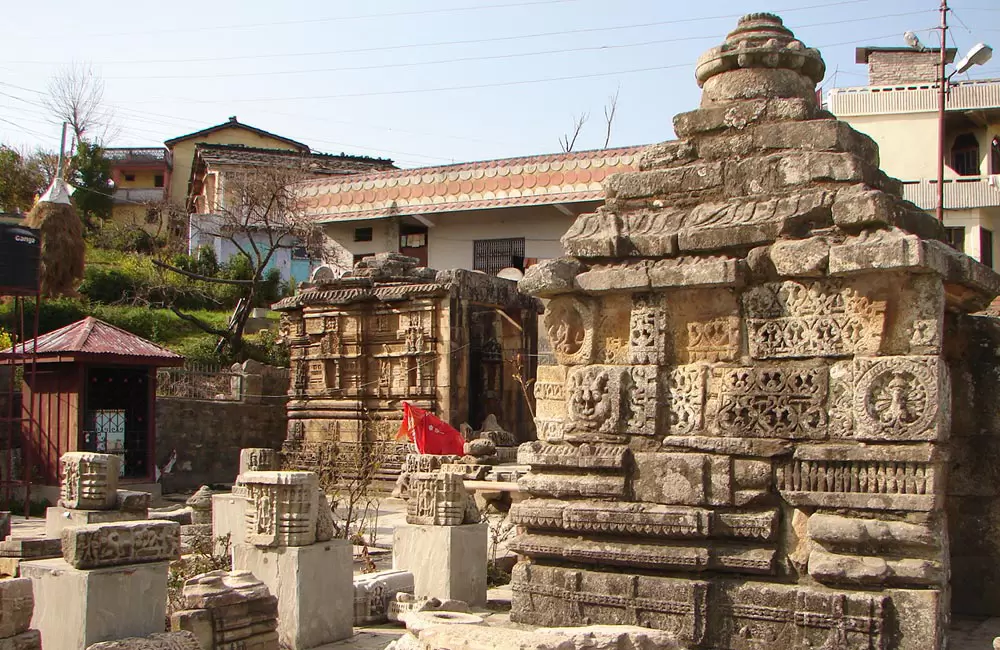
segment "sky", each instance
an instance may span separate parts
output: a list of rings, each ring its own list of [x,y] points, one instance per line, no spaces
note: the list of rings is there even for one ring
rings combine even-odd
[[[108,146],[159,146],[163,141],[238,117],[239,121],[307,144],[317,151],[393,158],[402,168],[556,152],[578,117],[587,114],[575,150],[604,147],[606,135],[605,111],[613,94],[619,96],[608,146],[649,144],[673,138],[672,116],[698,106],[700,92],[694,79],[694,62],[703,51],[720,43],[742,13],[775,11],[807,46],[820,48],[828,69],[822,88],[866,85],[866,67],[855,63],[855,47],[903,45],[902,33],[913,30],[928,47],[938,45],[939,0],[795,0],[699,2],[672,0],[371,0],[367,2],[324,0],[173,1],[157,3],[93,3],[81,14],[79,2],[4,2],[4,54],[0,61],[0,143],[22,148],[58,149],[60,125],[40,104],[51,79],[72,64],[87,66],[105,81],[105,101],[114,112],[118,135]],[[963,53],[978,42],[993,43],[999,51],[995,60],[955,79],[1000,77],[1000,4],[995,0],[951,0],[949,43]]]

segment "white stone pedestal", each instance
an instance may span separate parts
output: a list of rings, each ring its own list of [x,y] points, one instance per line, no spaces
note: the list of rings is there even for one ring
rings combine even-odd
[[[63,529],[70,526],[79,526],[91,524],[110,523],[125,521],[132,521],[145,518],[133,511],[115,510],[75,510],[57,506],[46,508],[46,525],[45,536],[49,538],[59,538]]]
[[[484,523],[459,526],[442,526],[405,524],[395,527],[393,543],[393,568],[412,572],[414,577],[414,594],[419,597],[434,597],[440,599],[455,599],[464,601],[471,605],[486,605],[487,579],[486,575],[488,526]]]
[[[32,627],[41,631],[42,645],[47,650],[78,650],[98,642],[134,636],[143,636],[163,631],[167,596],[168,562],[118,566],[89,570],[75,569],[62,558],[21,562],[20,575],[31,579],[35,602]]]
[[[212,494],[212,534],[216,546],[215,550],[216,554],[221,555],[225,553],[224,545],[219,542],[219,538],[229,535],[230,549],[237,545],[245,542],[245,532],[246,528],[245,513],[247,502],[246,498],[228,493]]]
[[[233,570],[249,570],[259,580],[278,598],[278,633],[281,646],[293,650],[304,650],[348,638],[353,635],[353,620],[354,602],[352,551],[348,541],[338,539],[300,547],[261,548],[244,543],[233,545]]]

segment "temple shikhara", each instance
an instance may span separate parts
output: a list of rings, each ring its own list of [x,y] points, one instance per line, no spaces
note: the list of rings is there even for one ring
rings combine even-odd
[[[520,485],[531,497],[513,506],[511,517],[525,531],[511,545],[522,558],[513,572],[513,620],[540,625],[630,624],[665,629],[692,648],[743,650],[810,648],[930,650],[942,647],[951,614],[998,614],[997,549],[985,539],[998,521],[995,488],[976,483],[997,460],[991,392],[996,390],[994,349],[998,328],[972,312],[983,309],[1000,290],[1000,276],[945,244],[941,223],[900,198],[900,183],[880,172],[877,145],[818,106],[816,84],[824,77],[825,62],[770,14],[750,14],[696,65],[702,106],[673,119],[679,139],[646,149],[637,172],[617,174],[606,183],[606,205],[579,218],[562,240],[566,256],[529,269],[520,288],[548,300],[544,321],[558,365],[538,367],[536,441],[520,446],[519,461],[532,467]]]

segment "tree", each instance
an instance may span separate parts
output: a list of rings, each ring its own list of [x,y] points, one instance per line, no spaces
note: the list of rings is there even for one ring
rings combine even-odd
[[[204,241],[221,240],[237,251],[236,255],[223,265],[222,277],[214,277],[182,268],[159,260],[155,262],[160,268],[196,280],[231,285],[239,293],[239,299],[228,329],[221,330],[171,306],[175,314],[209,333],[219,336],[234,358],[253,356],[253,351],[245,349],[243,339],[245,326],[253,308],[274,297],[275,277],[268,269],[280,251],[304,246],[313,258],[324,258],[326,253],[323,232],[302,211],[292,185],[306,176],[306,162],[302,161],[286,168],[254,167],[226,173],[221,186],[225,188],[224,200],[209,208],[213,213],[193,217],[192,229],[194,236]]]
[[[44,192],[50,179],[45,172],[44,163],[39,152],[29,155],[5,145],[0,145],[0,211],[15,212],[26,212],[31,209],[37,196]]]
[[[112,193],[113,188],[110,162],[104,157],[103,148],[80,139],[76,152],[71,161],[72,174],[71,183],[76,189],[73,195],[73,200],[82,221],[91,228],[96,227],[98,220],[105,220],[111,218],[113,203]]]
[[[604,143],[604,148],[608,147],[610,140],[612,131],[612,127],[615,117],[620,89],[620,85],[613,95],[609,96],[608,102],[605,106],[604,110],[606,129],[606,135]]]
[[[572,151],[584,124],[585,124],[589,117],[589,113],[583,113],[574,118],[574,127],[571,134],[566,134],[560,137],[560,145],[563,152],[567,153]]]
[[[72,130],[75,142],[83,141],[86,137],[89,141],[102,144],[108,142],[117,135],[114,112],[106,105],[104,97],[105,86],[103,79],[88,65],[74,64],[64,69],[49,82],[47,95],[43,100],[47,108],[59,121],[68,123]]]

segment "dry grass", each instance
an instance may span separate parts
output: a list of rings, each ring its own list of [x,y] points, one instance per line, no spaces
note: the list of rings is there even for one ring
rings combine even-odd
[[[67,296],[76,297],[76,289],[84,277],[85,244],[83,237],[83,225],[72,205],[52,202],[38,202],[28,215],[26,225],[41,231],[42,244],[41,255],[41,287],[43,295],[48,297]]]

